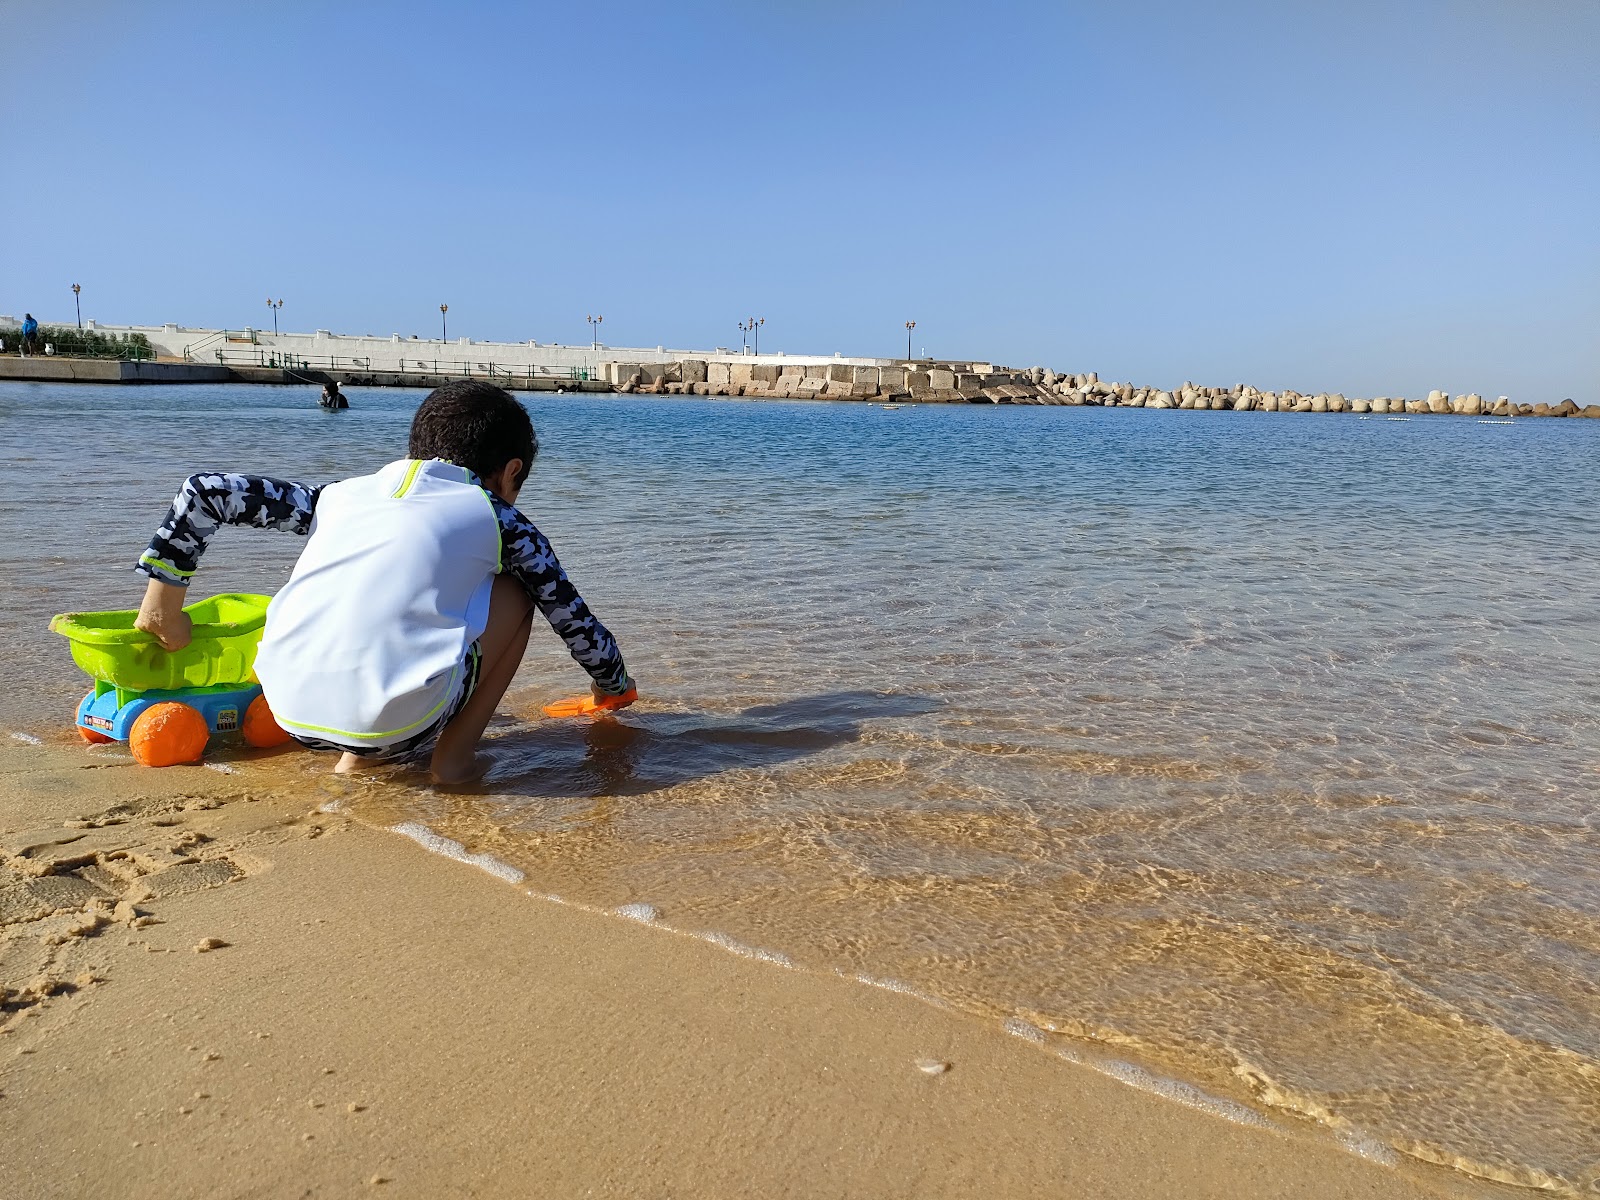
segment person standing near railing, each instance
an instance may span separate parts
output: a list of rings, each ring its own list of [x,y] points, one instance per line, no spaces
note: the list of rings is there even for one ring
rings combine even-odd
[[[21,352],[24,357],[37,352],[37,343],[38,323],[30,313],[26,313],[21,329]]]

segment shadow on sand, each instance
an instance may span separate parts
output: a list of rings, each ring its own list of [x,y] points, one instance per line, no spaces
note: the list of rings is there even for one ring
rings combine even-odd
[[[941,707],[940,702],[926,697],[858,691],[827,694],[753,707],[731,716],[625,710],[616,717],[564,721],[548,720],[495,737],[491,746],[496,761],[480,789],[503,795],[538,796],[623,796],[643,794],[714,775],[731,769],[774,766],[858,740],[865,721],[927,714]]]

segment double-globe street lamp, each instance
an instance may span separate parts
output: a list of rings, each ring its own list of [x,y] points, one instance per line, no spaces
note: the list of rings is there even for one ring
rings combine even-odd
[[[79,284],[75,283],[71,285],[71,289],[74,293],[75,301],[75,308],[77,315],[77,325],[79,330],[82,331],[81,305],[79,299],[79,294],[81,289]]]
[[[764,323],[764,318],[750,317],[738,326],[747,339],[753,336],[753,347],[755,355],[759,356],[759,329]],[[746,344],[742,343],[742,350]]]
[[[274,301],[269,297],[266,302],[267,305],[272,312],[274,324],[274,332],[275,338],[278,334],[278,311],[285,302],[281,299]]]
[[[585,318],[591,326],[591,349],[599,349],[598,334],[598,327],[604,320],[603,315],[589,315]]]
[[[907,333],[907,352],[906,357],[908,361],[912,358],[911,348],[912,338],[912,331],[916,325],[916,321],[906,321],[905,326]]]
[[[447,317],[448,305],[442,302],[439,307],[441,314],[441,341],[447,341]]]

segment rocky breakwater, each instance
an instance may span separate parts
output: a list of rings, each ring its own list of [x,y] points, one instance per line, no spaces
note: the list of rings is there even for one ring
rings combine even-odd
[[[610,363],[608,375],[616,391],[624,393],[718,395],[761,398],[964,403],[1060,404],[1069,402],[1027,371],[1018,371],[980,363],[918,362],[901,365],[863,365],[840,362],[793,363],[684,360],[665,364]]]
[[[624,393],[683,394],[763,398],[1134,407],[1244,412],[1339,413],[1391,415],[1461,415],[1487,417],[1600,417],[1600,403],[1581,407],[1569,398],[1557,404],[1518,404],[1503,395],[1490,402],[1477,394],[1451,396],[1437,389],[1421,400],[1398,397],[1348,398],[1341,394],[1262,391],[1246,384],[1227,389],[1186,384],[1171,390],[1100,380],[1097,374],[1060,374],[1048,368],[1013,369],[972,362],[913,362],[896,365],[685,360],[658,364],[610,363],[606,374],[616,391]]]

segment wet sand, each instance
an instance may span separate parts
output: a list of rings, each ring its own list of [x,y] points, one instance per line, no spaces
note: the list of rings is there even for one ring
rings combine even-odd
[[[973,1020],[841,978],[776,967],[616,916],[564,907],[395,835],[322,810],[327,791],[269,794],[266,764],[145,771],[109,749],[33,743],[0,740],[1,913],[0,950],[0,1193],[19,1199],[51,1196],[444,1195],[1392,1197],[1500,1194],[1456,1177],[1406,1175],[1346,1152],[1315,1132],[1245,1127],[1124,1085]]]

